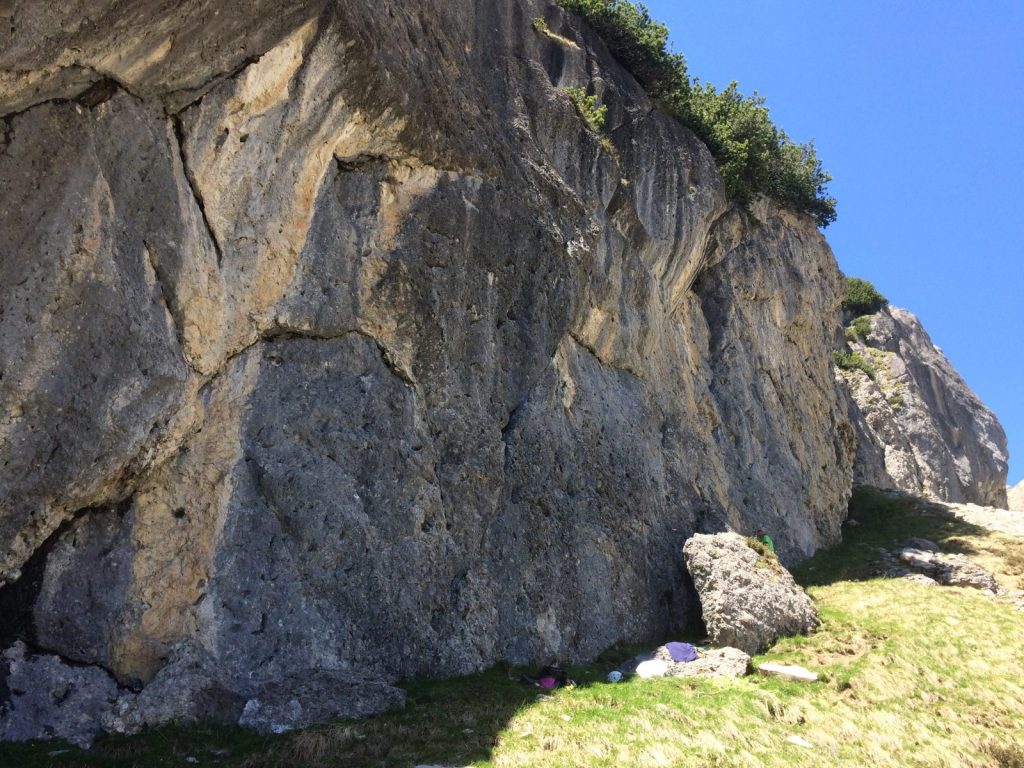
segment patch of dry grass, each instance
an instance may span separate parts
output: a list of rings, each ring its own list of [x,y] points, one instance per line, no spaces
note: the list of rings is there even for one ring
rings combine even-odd
[[[1001,766],[1000,757],[1024,749],[1020,728],[1024,718],[1024,658],[1018,644],[1024,633],[1024,615],[967,590],[932,588],[896,581],[859,582],[844,582],[812,591],[823,611],[824,627],[811,637],[782,641],[763,659],[806,665],[822,673],[823,681],[808,686],[755,677],[734,681],[637,681],[616,685],[596,685],[580,691],[562,693],[515,715],[493,754],[493,766],[691,765],[752,766]],[[812,750],[786,741],[796,735],[813,745]]]

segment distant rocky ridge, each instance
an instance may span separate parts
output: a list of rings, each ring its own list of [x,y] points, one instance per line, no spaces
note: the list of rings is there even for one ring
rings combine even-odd
[[[1022,481],[1011,488],[1007,488],[1007,509],[1020,512],[1024,512],[1024,481]]]
[[[843,279],[814,221],[761,200],[748,212],[729,205],[708,148],[655,107],[589,28],[556,6],[532,0],[314,1],[295,3],[141,0],[128,13],[114,0],[83,0],[70,15],[58,4],[16,4],[0,39],[0,511],[0,634],[20,669],[101,668],[95,702],[119,685],[110,731],[181,718],[241,718],[269,727],[305,722],[330,704],[330,716],[365,714],[399,702],[395,679],[476,671],[499,660],[587,660],[615,642],[648,642],[685,626],[697,614],[680,544],[696,532],[771,530],[783,560],[792,563],[839,538],[853,479],[856,441],[848,398],[832,367]],[[604,138],[586,129],[564,87],[589,86],[608,108]],[[998,474],[968,460],[956,488],[988,489]],[[876,466],[882,443],[862,449],[861,468]],[[947,465],[939,449],[920,453],[940,474]],[[309,670],[317,670],[316,696],[301,698]],[[967,420],[956,444],[972,440]],[[551,35],[530,23],[543,15]]]
[[[859,338],[850,345],[874,368],[874,378],[860,370],[841,370],[852,395],[850,416],[857,433],[856,482],[881,488],[893,488],[939,501],[972,503],[1006,509],[1007,440],[1004,432],[994,414],[982,402],[933,343],[915,316],[903,309],[889,307],[867,317],[871,329],[866,338]]]

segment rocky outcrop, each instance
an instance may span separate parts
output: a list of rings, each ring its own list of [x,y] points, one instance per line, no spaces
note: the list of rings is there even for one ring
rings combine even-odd
[[[691,133],[657,110],[585,25],[552,5],[528,0],[291,3],[286,10],[256,2],[117,3],[88,0],[72,19],[55,5],[16,5],[0,46],[0,235],[0,574],[20,621],[2,629],[77,662],[101,666],[127,686],[168,685],[169,694],[113,713],[125,726],[195,713],[153,702],[188,700],[187,690],[230,710],[269,691],[284,710],[297,711],[283,686],[316,668],[326,681],[377,681],[384,693],[360,712],[393,704],[389,680],[475,671],[498,660],[587,659],[617,641],[646,642],[684,625],[692,611],[679,543],[695,531],[769,528],[785,558],[797,560],[838,537],[852,478],[853,434],[829,363],[843,280],[813,220],[759,201],[750,215],[728,206],[711,155]],[[585,127],[563,87],[589,86],[608,107],[607,145]],[[217,674],[175,661],[185,646],[198,648]],[[532,29],[540,14],[559,37]],[[316,701],[295,701],[301,712],[319,711]]]
[[[1007,488],[1007,509],[1013,511],[1020,512],[1024,512],[1024,481],[1022,481],[1015,486]]]
[[[927,539],[913,538],[898,544],[896,551],[879,550],[884,566],[878,574],[888,577],[901,577],[920,584],[970,587],[994,594],[1000,591],[994,576],[962,554],[942,552],[937,544]],[[936,505],[940,513],[954,512],[953,508]]]
[[[925,551],[910,547],[904,547],[899,554],[899,559],[908,566],[925,575],[942,585],[970,587],[995,593],[997,589],[996,581],[992,575],[962,555]]]
[[[66,664],[56,656],[31,654],[23,643],[18,642],[4,651],[0,661],[0,740],[19,741],[61,739],[86,749],[101,731],[101,720],[111,709],[119,693],[118,686],[109,674],[96,667],[74,667]]]
[[[875,373],[872,377],[862,370],[840,370],[852,393],[851,420],[857,431],[856,482],[881,488],[892,488],[946,502],[971,502],[987,506],[1006,508],[1007,443],[1003,428],[930,339],[915,316],[904,310],[890,307],[868,316],[870,333],[851,342],[852,349],[862,355]]]
[[[749,654],[762,653],[778,638],[811,632],[821,624],[817,610],[806,593],[795,583],[790,573],[770,555],[762,555],[750,547],[744,538],[734,533],[722,533],[711,535],[697,534],[687,541],[683,549],[687,567],[693,579],[700,599],[704,623],[711,641],[715,645],[735,647]]]

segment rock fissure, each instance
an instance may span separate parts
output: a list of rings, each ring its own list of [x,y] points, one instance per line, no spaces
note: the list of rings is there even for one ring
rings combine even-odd
[[[159,264],[154,260],[152,251],[147,242],[143,240],[142,247],[143,257],[147,266],[152,273],[154,283],[157,289],[160,302],[167,315],[169,321],[172,325],[183,360],[196,373],[194,365],[185,352],[186,348],[184,330],[184,320],[176,309],[173,295],[167,285],[167,276],[163,273]]]
[[[216,261],[218,268],[222,267],[223,257],[223,249],[208,216],[203,197],[193,171],[190,167],[186,149],[185,129],[179,114],[174,114],[169,117],[176,143],[177,156],[182,168],[184,176],[192,195],[194,201],[198,208],[208,236],[216,254]]]
[[[258,62],[267,52],[266,51],[246,57],[239,65],[228,71],[216,74],[195,87],[190,87],[171,91],[163,97],[167,117],[179,116],[201,102],[206,95],[217,86],[226,81],[235,79],[245,71],[251,65]],[[174,103],[179,95],[187,96],[188,100],[179,104]],[[168,104],[175,104],[169,108]]]
[[[109,91],[112,86],[128,94],[140,102],[145,102],[144,98],[122,79],[111,72],[104,71],[92,66],[79,63],[73,65],[85,71],[94,73],[98,79],[73,100],[87,98],[91,91],[94,96],[99,98],[96,104],[100,104],[109,99],[112,95],[104,97],[102,91]],[[96,86],[101,86],[101,93],[95,93]],[[102,86],[105,81],[111,84],[102,89]]]

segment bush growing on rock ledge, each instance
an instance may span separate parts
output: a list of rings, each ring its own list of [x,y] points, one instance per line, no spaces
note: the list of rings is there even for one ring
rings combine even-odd
[[[870,318],[866,316],[861,316],[854,319],[844,330],[844,336],[848,342],[853,342],[860,338],[866,338],[871,332],[872,328]]]
[[[585,90],[581,87],[565,87],[565,91],[573,102],[579,114],[590,130],[599,134],[604,125],[607,112],[607,105],[599,105],[597,95],[587,95]]]
[[[846,277],[846,292],[842,304],[842,311],[859,315],[874,314],[889,304],[888,300],[878,292],[871,282],[860,278]]]
[[[730,199],[747,209],[758,195],[766,195],[814,217],[819,226],[826,227],[836,219],[836,200],[826,192],[831,177],[822,167],[812,143],[797,144],[772,123],[764,99],[756,94],[746,97],[739,92],[735,81],[722,90],[689,78],[683,55],[668,51],[668,27],[651,19],[646,7],[624,0],[558,0],[564,8],[584,18],[605,42],[611,52],[636,78],[655,102],[694,132],[709,148],[716,160]]]
[[[875,368],[859,353],[855,351],[846,352],[844,351],[833,351],[834,364],[840,369],[850,371],[855,370],[859,370],[866,374],[870,379],[875,380],[877,376]]]

